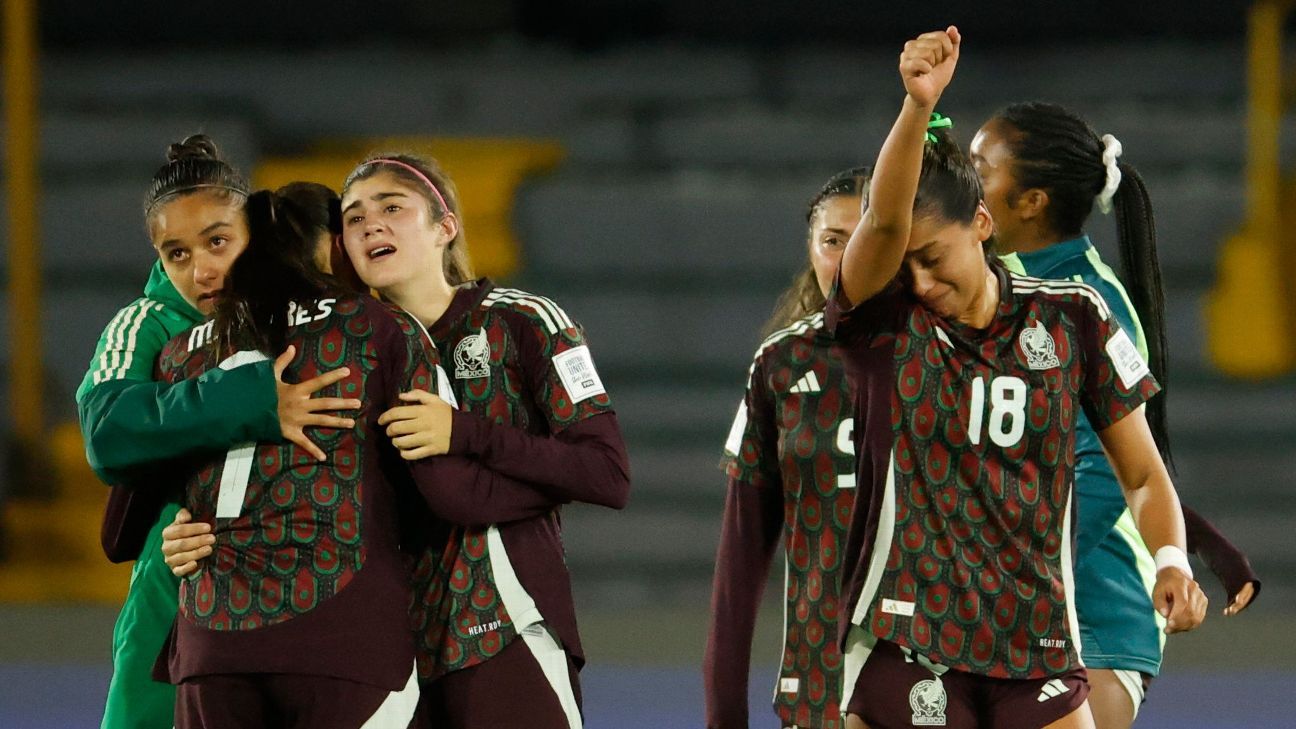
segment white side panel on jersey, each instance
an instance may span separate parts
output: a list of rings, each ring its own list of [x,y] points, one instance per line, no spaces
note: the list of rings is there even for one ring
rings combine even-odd
[[[416,663],[407,682],[401,690],[391,692],[370,718],[359,729],[404,729],[409,726],[418,705],[420,696]]]
[[[748,411],[745,400],[740,401],[738,410],[726,440],[725,445],[725,452],[730,455],[737,456],[740,450],[744,433],[748,422]]]
[[[848,627],[848,635],[843,660],[843,671],[840,710],[843,717],[847,716],[849,703],[853,697],[853,693],[860,674],[878,640],[870,631],[865,630],[859,626],[853,624]]]
[[[1078,664],[1083,667],[1082,650],[1078,616],[1075,603],[1075,585],[1072,546],[1073,539],[1072,504],[1075,489],[1073,484],[1068,494],[1064,509],[1061,552],[1060,557],[1066,604],[1066,614],[1069,630]]]
[[[535,624],[522,631],[521,635],[541,669],[558,699],[567,718],[569,729],[583,729],[583,721],[572,685],[567,653],[556,641],[544,625]]]
[[[879,588],[894,536],[895,522],[895,474],[894,449],[891,450],[887,471],[887,479],[882,497],[883,503],[880,513],[879,521],[864,585],[852,617],[852,623],[862,625],[872,602]]]
[[[246,442],[230,449],[225,460],[218,489],[215,518],[234,518],[240,515],[250,478],[251,469],[255,458],[256,442]],[[269,358],[259,351],[245,350],[236,353],[222,361],[218,366],[221,370],[230,370],[238,366],[268,360]]]
[[[501,600],[516,629],[521,632],[528,626],[541,622],[543,618],[533,599],[525,589],[518,578],[509,558],[497,526],[493,525],[487,529],[487,540],[490,563]]]
[[[791,558],[785,555],[784,566],[784,586],[781,599],[783,604],[782,635],[782,647],[779,665],[781,670],[787,658],[788,611],[786,598],[790,579],[790,562]],[[777,702],[780,693],[797,693],[799,688],[799,680],[795,678],[784,678],[780,676],[776,683],[773,701]]]
[[[582,720],[571,683],[567,653],[554,639],[543,623],[543,618],[534,600],[524,588],[512,566],[497,526],[491,525],[487,531],[488,554],[500,598],[514,625],[537,661],[564,710],[571,729],[582,729]]]

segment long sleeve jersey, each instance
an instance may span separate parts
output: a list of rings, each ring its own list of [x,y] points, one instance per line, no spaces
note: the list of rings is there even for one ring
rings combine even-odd
[[[550,299],[480,281],[461,288],[442,317],[429,330],[438,347],[461,411],[454,415],[450,454],[468,458],[495,473],[528,483],[558,503],[576,501],[621,508],[629,495],[629,467],[616,419],[580,327]],[[446,549],[428,549],[416,567],[415,623],[420,642],[420,673],[424,681],[486,661],[526,629],[544,623],[579,666],[583,660],[561,537],[561,511],[556,505],[508,522],[488,522],[456,527]]]
[[[841,727],[842,654],[834,637],[841,603],[840,578],[842,555],[855,497],[855,465],[850,390],[839,354],[822,326],[824,314],[818,312],[772,334],[760,345],[751,369],[747,390],[725,446],[724,461],[728,487],[713,587],[711,624],[704,665],[708,728],[717,729],[748,727],[747,686],[751,647],[758,604],[778,545],[784,546],[784,642],[779,676],[774,693],[774,708],[783,726],[834,729]]]
[[[166,342],[203,319],[201,315],[180,296],[158,262],[153,268],[142,297],[120,310],[103,330],[87,372],[75,395],[87,459],[95,473],[113,488],[100,535],[108,558],[118,562],[135,559],[168,494],[155,490],[135,491],[122,488],[129,482],[157,482],[160,475],[150,465],[203,450],[219,450],[247,440],[274,440],[280,437],[274,374],[268,361],[211,373],[174,385],[154,381],[154,363]]]

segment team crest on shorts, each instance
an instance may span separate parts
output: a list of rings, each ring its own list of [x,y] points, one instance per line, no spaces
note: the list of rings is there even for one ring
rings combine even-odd
[[[1041,322],[1037,320],[1033,327],[1023,329],[1019,336],[1019,344],[1027,359],[1028,367],[1033,370],[1042,370],[1059,367],[1060,363],[1055,351],[1055,342],[1050,334]]]
[[[917,726],[946,726],[947,722],[945,711],[947,704],[947,696],[939,676],[917,682],[910,691],[909,700],[912,711],[912,725]]]
[[[483,327],[478,333],[466,336],[457,344],[453,354],[456,379],[469,379],[489,376],[490,345]]]

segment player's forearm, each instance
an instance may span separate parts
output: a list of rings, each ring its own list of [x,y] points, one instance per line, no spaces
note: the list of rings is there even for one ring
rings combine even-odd
[[[225,370],[214,370],[200,377],[175,384],[121,380],[102,383],[86,394],[78,406],[88,462],[105,481],[116,484],[127,478],[129,469],[206,450],[221,450],[241,442],[280,439],[273,372],[267,362]]]
[[[907,245],[912,223],[913,206],[921,173],[926,131],[932,109],[921,106],[907,95],[900,113],[881,149],[870,185],[869,205],[852,235],[842,258],[841,271],[841,290],[854,306],[870,298],[885,287],[899,271]]]
[[[711,607],[711,621],[703,665],[706,706],[706,726],[710,729],[744,728],[748,726],[747,694],[751,646],[760,599],[778,541],[781,523],[781,502],[771,498],[764,490],[745,482],[729,479],[720,541],[717,551]]]
[[[628,458],[615,414],[610,412],[593,416],[571,426],[554,436],[535,435],[515,427],[494,423],[468,412],[457,411],[453,414],[450,453],[473,455],[489,468],[504,475],[530,483],[557,499],[605,506],[616,509],[624,508],[628,500],[630,484]]]
[[[1187,542],[1182,510],[1176,493],[1167,474],[1161,469],[1162,473],[1149,475],[1146,479],[1127,485],[1122,481],[1128,505],[1140,535],[1150,552],[1154,554],[1163,546],[1174,546],[1187,552]]]
[[[472,458],[460,455],[443,455],[410,462],[410,468],[417,487],[431,511],[450,523],[467,526],[508,522],[544,514],[566,502],[555,498],[530,484],[494,471]]]

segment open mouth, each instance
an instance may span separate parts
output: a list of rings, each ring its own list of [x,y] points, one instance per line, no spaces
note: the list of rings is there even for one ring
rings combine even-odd
[[[388,245],[383,245],[368,251],[368,256],[370,260],[379,260],[389,256],[396,252],[396,247]]]

